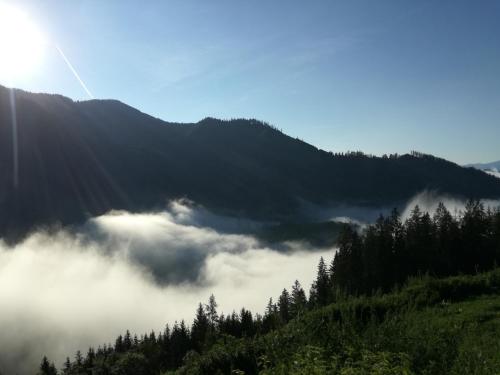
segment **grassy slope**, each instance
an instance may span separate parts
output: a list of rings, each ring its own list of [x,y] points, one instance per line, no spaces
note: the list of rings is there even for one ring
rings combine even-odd
[[[312,311],[291,322],[279,330],[255,339],[239,340],[227,337],[203,355],[191,354],[186,358],[186,365],[176,372],[180,374],[255,373],[276,374],[500,374],[500,270],[490,272],[474,276],[461,276],[439,280],[427,278],[411,281],[409,285],[400,291],[389,294],[370,297],[348,298],[323,308]]]

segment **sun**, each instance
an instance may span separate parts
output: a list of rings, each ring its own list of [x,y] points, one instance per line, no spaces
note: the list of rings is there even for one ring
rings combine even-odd
[[[9,5],[0,3],[0,83],[10,84],[16,80],[32,73],[42,60],[44,50],[47,43],[44,36],[28,16],[27,14],[16,8]]]

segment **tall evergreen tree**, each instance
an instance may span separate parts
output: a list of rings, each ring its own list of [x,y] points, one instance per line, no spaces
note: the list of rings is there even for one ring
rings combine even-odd
[[[208,322],[208,337],[207,335],[208,344],[210,345],[215,342],[218,328],[219,322],[218,323],[219,317],[217,311],[217,303],[213,294],[209,298],[208,304],[206,306],[206,314]]]
[[[250,337],[254,335],[255,333],[254,323],[252,315],[252,313],[244,308],[242,308],[240,314],[240,323],[241,327],[240,331],[241,333],[241,337]]]
[[[201,352],[205,345],[209,329],[209,320],[202,304],[200,303],[196,312],[196,314],[191,330],[191,338],[193,347],[198,351]]]
[[[126,333],[123,338],[123,348],[124,350],[128,350],[131,349],[132,345],[132,338],[130,333],[128,329],[126,332]]]
[[[63,366],[63,374],[65,375],[69,375],[71,371],[71,362],[69,358],[70,357],[66,357],[66,359]]]
[[[57,375],[57,371],[53,363],[49,363],[49,362],[46,356],[44,356],[41,363],[39,370],[38,375]]]
[[[290,314],[292,318],[299,316],[304,312],[307,306],[307,299],[304,291],[298,280],[294,280],[296,281],[292,287],[291,299],[290,304]]]
[[[287,323],[290,319],[290,297],[289,292],[285,289],[284,288],[278,300],[278,309],[279,315],[282,321],[282,322]]]
[[[326,265],[323,257],[321,257],[317,269],[317,274],[316,279],[311,287],[310,297],[310,301],[311,305],[316,306],[323,306],[327,304],[329,299],[330,291],[330,280]]]

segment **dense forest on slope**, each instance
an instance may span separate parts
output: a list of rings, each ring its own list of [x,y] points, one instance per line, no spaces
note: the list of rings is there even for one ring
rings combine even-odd
[[[471,198],[500,197],[500,180],[472,168],[464,168],[442,159],[417,153],[397,156],[373,157],[361,153],[333,154],[286,135],[274,127],[255,120],[237,120],[225,121],[209,118],[190,124],[168,123],[147,115],[118,101],[102,100],[75,102],[59,95],[33,94],[18,90],[12,91],[0,86],[0,173],[3,177],[0,183],[0,236],[16,239],[34,227],[57,223],[73,223],[116,209],[135,211],[163,209],[167,199],[186,197],[216,212],[268,220],[290,219],[299,213],[300,201],[326,205],[333,203],[370,205],[399,204],[425,189]],[[13,128],[13,112],[17,123]]]
[[[500,258],[500,210],[486,210],[478,201],[469,201],[464,212],[455,217],[441,204],[433,217],[415,207],[411,216],[403,223],[396,212],[358,233],[347,225],[339,238],[339,249],[330,266],[320,259],[316,279],[310,289],[309,298],[297,280],[289,293],[286,288],[274,303],[271,298],[263,316],[244,309],[226,316],[217,314],[217,303],[212,295],[207,305],[199,304],[193,324],[189,327],[183,320],[159,333],[152,332],[138,337],[127,332],[116,339],[115,343],[89,349],[85,356],[79,351],[72,361],[67,358],[62,374],[153,374],[173,372],[179,374],[400,374],[463,374],[489,374],[500,365],[500,297],[500,271],[496,266]],[[57,374],[55,367],[44,357],[39,374]],[[462,275],[446,278],[438,278],[455,274]]]

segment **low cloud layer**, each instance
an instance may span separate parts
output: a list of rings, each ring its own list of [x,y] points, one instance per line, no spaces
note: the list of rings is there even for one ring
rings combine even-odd
[[[495,177],[500,178],[500,171],[496,169],[492,169],[490,170],[486,170],[485,172]]]
[[[73,356],[76,350],[111,342],[126,329],[138,334],[163,329],[164,325],[182,319],[191,320],[198,302],[207,300],[211,293],[215,294],[221,311],[227,313],[244,307],[262,313],[269,297],[277,297],[284,287],[289,287],[296,278],[308,289],[315,275],[317,263],[321,255],[330,261],[335,249],[315,249],[299,243],[278,244],[272,247],[266,246],[248,234],[260,227],[261,223],[217,216],[190,203],[172,202],[165,212],[146,214],[115,212],[90,220],[80,228],[54,233],[37,232],[13,248],[0,242],[0,298],[2,305],[0,312],[0,371],[5,374],[32,374],[44,354],[60,365],[67,355]],[[327,220],[372,222],[381,213],[389,213],[391,208],[336,207],[317,211],[316,221]],[[454,214],[465,209],[465,201],[425,192],[415,196],[401,211],[404,220],[416,204],[432,214],[441,200]],[[500,201],[484,201],[485,205],[497,207]]]
[[[312,220],[323,221],[328,221],[328,220],[345,223],[352,223],[361,226],[375,222],[380,215],[388,216],[395,207],[398,210],[403,220],[407,219],[417,204],[422,211],[427,212],[433,215],[441,201],[452,214],[458,215],[465,210],[466,204],[466,200],[448,195],[444,194],[440,194],[434,191],[426,190],[417,194],[406,202],[395,203],[394,205],[378,206],[366,206],[344,205],[320,206],[308,203],[303,203],[303,209],[305,216]],[[500,207],[500,194],[498,199],[485,199],[481,200],[485,208],[489,207],[493,209]]]
[[[332,257],[333,249],[314,251],[289,243],[287,253],[262,246],[252,236],[225,233],[221,231],[255,224],[236,222],[221,217],[208,223],[207,213],[175,201],[166,212],[154,214],[135,214],[117,212],[90,220],[85,226],[71,233],[63,231],[56,234],[38,233],[12,248],[4,244],[0,245],[0,299],[3,303],[0,313],[0,371],[7,373],[32,373],[45,353],[59,365],[67,355],[73,356],[75,351],[111,341],[126,329],[139,333],[163,329],[165,323],[192,318],[198,302],[207,300],[211,293],[215,294],[221,310],[227,313],[245,307],[257,312],[262,312],[269,297],[278,296],[283,287],[289,287],[297,277],[307,289],[315,275],[315,268],[320,256]]]
[[[409,201],[401,212],[401,216],[403,220],[408,218],[417,204],[422,211],[423,211],[433,215],[436,211],[440,202],[444,204],[447,209],[454,215],[459,215],[465,211],[467,201],[447,195],[440,195],[431,191],[425,191],[410,199]],[[495,209],[500,207],[500,200],[483,199],[481,201],[485,208]]]

